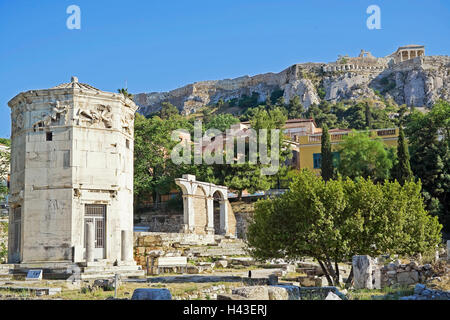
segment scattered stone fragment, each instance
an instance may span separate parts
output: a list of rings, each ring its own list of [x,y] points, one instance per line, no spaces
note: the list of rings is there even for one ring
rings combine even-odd
[[[172,300],[171,292],[167,289],[155,289],[145,288],[141,288],[139,289],[135,289],[132,296],[131,300]]]

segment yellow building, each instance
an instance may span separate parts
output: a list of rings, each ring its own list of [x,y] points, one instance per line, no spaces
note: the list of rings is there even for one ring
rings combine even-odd
[[[293,155],[292,159],[288,162],[293,168],[298,169],[308,168],[320,174],[321,162],[321,143],[322,129],[318,127],[313,118],[308,119],[291,119],[287,120],[283,128],[283,132],[292,150]],[[398,128],[389,128],[385,129],[379,129],[369,130],[371,137],[375,138],[379,138],[389,147],[396,147],[398,138]],[[337,151],[338,144],[343,141],[344,137],[352,133],[352,129],[330,129],[329,131],[333,155],[335,161],[339,161],[339,154]],[[232,126],[232,128],[244,130],[250,127],[250,123],[247,121]]]
[[[309,134],[296,137],[290,144],[294,153],[292,164],[296,169],[308,168],[320,174],[321,154],[321,144],[322,132],[319,133]],[[390,128],[386,129],[380,129],[370,130],[371,137],[376,138],[380,138],[388,147],[396,147],[398,138],[398,128]],[[339,158],[339,154],[337,151],[337,147],[344,137],[352,133],[352,130],[342,129],[329,129],[333,157],[337,162]]]

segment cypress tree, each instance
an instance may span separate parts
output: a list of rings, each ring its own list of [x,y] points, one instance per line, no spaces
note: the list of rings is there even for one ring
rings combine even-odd
[[[321,175],[324,180],[327,181],[333,178],[334,172],[332,157],[331,146],[330,136],[328,131],[328,127],[325,123],[322,130],[321,147]]]
[[[366,103],[365,106],[365,116],[366,128],[370,129],[372,126],[372,117],[369,103]]]
[[[406,181],[412,180],[413,174],[410,165],[410,158],[407,143],[404,136],[404,132],[402,127],[400,125],[399,131],[399,135],[397,149],[397,158],[398,162],[393,168],[393,178],[397,179],[402,186]]]

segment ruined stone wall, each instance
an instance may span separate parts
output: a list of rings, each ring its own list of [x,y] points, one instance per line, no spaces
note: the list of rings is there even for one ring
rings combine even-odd
[[[163,209],[158,209],[140,213],[135,213],[135,225],[149,226],[149,232],[177,233],[182,230],[183,222],[183,212],[179,210]],[[236,237],[240,239],[245,239],[248,223],[248,219],[251,215],[253,211],[253,203],[246,203],[242,201],[240,202],[229,202],[229,216],[230,230],[235,227],[236,233]],[[217,203],[214,210],[214,225],[216,234],[219,234],[220,216],[220,209],[218,203]],[[231,214],[230,207],[232,210],[233,214]]]
[[[402,286],[425,282],[428,279],[435,275],[432,267],[430,264],[420,265],[417,262],[413,261],[408,264],[389,263],[389,264],[380,268],[381,283],[381,287],[391,286],[397,284]]]
[[[145,267],[147,262],[147,257],[154,258],[158,257],[185,256],[190,258],[197,257],[215,257],[219,259],[223,256],[241,255],[245,254],[244,247],[244,243],[240,240],[232,239],[228,239],[222,236],[205,234],[203,235],[197,234],[149,232],[134,232],[134,258],[137,263]]]
[[[142,225],[148,226],[150,232],[168,232],[175,233],[179,232],[182,228],[183,222],[183,213],[176,213],[174,214],[169,212],[165,213],[162,212],[158,214],[143,214],[139,215],[139,224]]]
[[[252,217],[254,210],[254,202],[236,201],[238,202],[230,202],[232,208],[234,213],[236,224],[236,237],[240,239],[246,239],[246,234],[250,218]]]

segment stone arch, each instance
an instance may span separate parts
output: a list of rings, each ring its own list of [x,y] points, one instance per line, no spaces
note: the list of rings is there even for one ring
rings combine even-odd
[[[193,206],[195,214],[194,217],[194,233],[201,234],[206,234],[206,228],[208,225],[208,221],[206,197],[207,194],[203,186],[198,185],[195,189],[194,197],[193,202]]]
[[[175,179],[176,184],[180,187],[183,192],[184,224],[182,232],[189,233],[206,234],[211,234],[218,233],[234,237],[236,233],[236,221],[228,199],[228,187],[215,185],[211,183],[197,181],[194,175],[183,175],[183,177]],[[220,211],[218,219],[214,217],[214,202],[219,202],[219,209]],[[215,228],[216,220],[218,220],[220,226]]]
[[[216,194],[218,198],[222,199],[223,200],[227,200],[228,198],[227,189],[225,188],[220,188],[215,187],[211,188],[211,194],[212,196]]]

